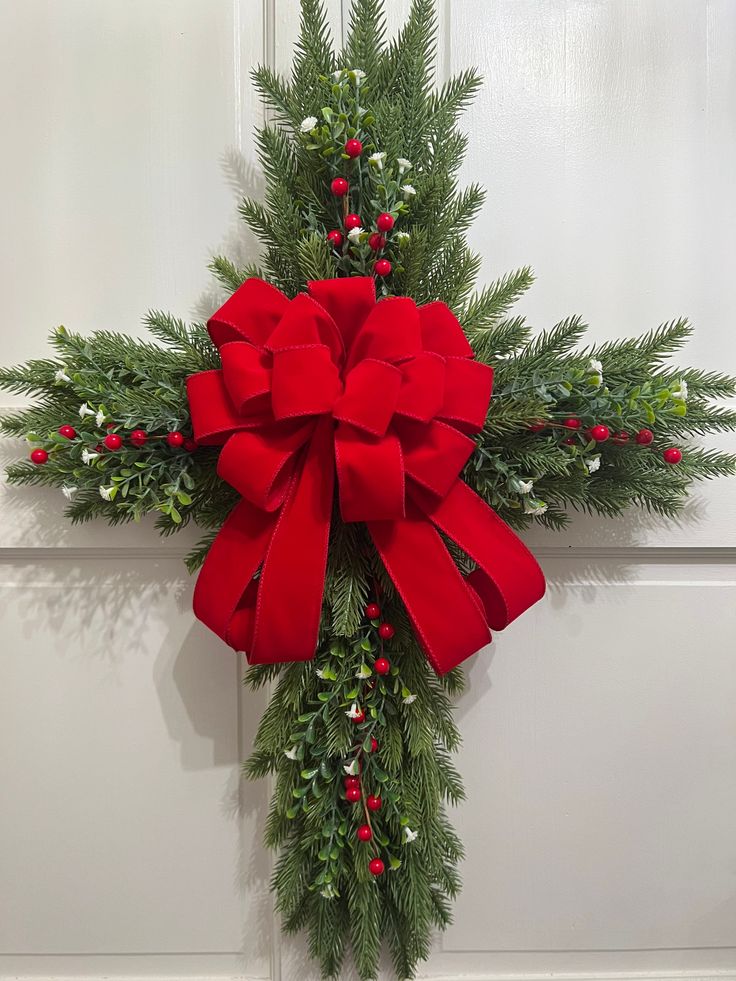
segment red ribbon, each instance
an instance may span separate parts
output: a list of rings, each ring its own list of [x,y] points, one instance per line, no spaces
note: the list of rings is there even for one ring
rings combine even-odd
[[[493,369],[477,362],[456,318],[440,301],[419,307],[409,298],[376,299],[373,279],[356,277],[318,281],[292,300],[261,279],[247,280],[207,323],[221,357],[222,368],[189,376],[187,386],[195,437],[199,444],[222,446],[217,473],[242,495],[211,547],[196,584],[193,607],[197,616],[233,648],[246,651],[252,664],[312,659],[317,645],[336,474],[342,520],[364,522],[402,599],[426,654],[438,674],[446,672],[490,642],[490,628],[502,628],[544,595],[544,577],[534,558],[508,526],[458,477],[475,446],[468,434],[482,429],[491,395]],[[461,576],[438,532],[455,541],[478,565],[468,578]]]

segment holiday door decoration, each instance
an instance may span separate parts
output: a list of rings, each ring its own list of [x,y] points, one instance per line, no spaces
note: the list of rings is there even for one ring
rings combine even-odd
[[[736,392],[736,381],[717,373],[671,367],[667,359],[691,333],[680,319],[639,338],[580,348],[586,326],[573,317],[536,336],[509,308],[533,281],[526,268],[474,293],[479,258],[466,245],[465,232],[483,204],[479,186],[458,187],[457,175],[467,140],[456,122],[480,83],[471,71],[433,88],[435,23],[432,0],[415,0],[399,38],[385,40],[381,0],[354,0],[345,50],[334,53],[320,0],[302,0],[301,32],[289,81],[262,67],[252,74],[274,120],[256,133],[267,188],[264,203],[244,200],[241,214],[264,245],[259,264],[241,270],[220,256],[211,267],[231,295],[204,327],[154,311],[147,316],[152,343],[104,331],[84,337],[60,328],[51,337],[56,356],[0,372],[0,385],[35,401],[2,419],[3,433],[28,438],[31,458],[8,468],[10,482],[58,486],[72,522],[101,517],[113,524],[153,514],[163,535],[194,522],[205,534],[187,562],[199,575],[194,595],[196,615],[250,660],[247,685],[274,684],[246,773],[276,777],[265,842],[278,852],[272,884],[285,931],[304,931],[324,977],[339,977],[349,951],[362,978],[374,978],[384,944],[400,979],[410,977],[429,952],[432,932],[449,924],[462,848],[444,809],[464,796],[451,756],[459,742],[451,700],[463,689],[459,663],[488,643],[490,627],[501,627],[541,597],[545,584],[536,563],[514,532],[536,522],[562,530],[571,509],[613,516],[634,505],[668,516],[684,504],[692,481],[735,472],[734,457],[692,444],[691,436],[736,428],[736,414],[712,403]]]

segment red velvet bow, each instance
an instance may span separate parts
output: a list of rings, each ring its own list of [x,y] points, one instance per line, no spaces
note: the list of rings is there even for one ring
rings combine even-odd
[[[221,355],[222,368],[189,376],[187,386],[195,437],[200,444],[222,445],[217,473],[243,496],[216,537],[198,579],[194,596],[194,613],[231,646],[247,652],[251,664],[306,660],[314,656],[320,621],[335,478],[343,521],[364,522],[404,603],[425,652],[437,672],[444,673],[490,642],[489,627],[502,628],[543,595],[545,580],[535,560],[513,532],[458,476],[475,447],[468,435],[483,426],[491,393],[493,370],[477,362],[456,318],[443,302],[419,307],[409,298],[387,298],[377,303],[372,278],[342,278],[309,283],[309,293],[290,299],[262,280],[250,279],[241,286],[209,321],[208,330]],[[447,551],[438,530],[453,539],[477,564],[477,570],[464,579]]]

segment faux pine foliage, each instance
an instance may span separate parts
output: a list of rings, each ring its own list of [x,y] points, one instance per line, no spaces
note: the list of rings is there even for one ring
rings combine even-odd
[[[455,310],[479,359],[495,368],[494,399],[464,478],[511,524],[562,527],[574,509],[612,516],[634,505],[670,517],[684,504],[694,480],[734,473],[734,457],[691,444],[689,437],[736,429],[736,413],[716,404],[736,391],[735,379],[716,373],[672,367],[670,360],[692,332],[685,320],[664,325],[639,338],[585,347],[585,325],[575,316],[537,334],[512,309],[534,280],[528,267],[475,290],[479,259],[466,244],[465,233],[484,202],[480,186],[459,187],[457,175],[468,140],[456,124],[481,82],[471,71],[434,88],[436,25],[433,0],[414,0],[408,20],[397,39],[386,38],[382,0],[354,0],[344,52],[335,53],[320,0],[302,0],[301,30],[290,79],[261,66],[252,73],[272,120],[255,135],[266,187],[263,201],[243,200],[240,213],[263,246],[257,263],[240,270],[226,257],[214,257],[211,268],[226,290],[235,290],[248,276],[261,275],[292,297],[312,279],[371,273],[375,256],[367,241],[379,211],[394,213],[397,225],[381,250],[393,271],[377,283],[382,293],[411,295],[419,304],[442,299]],[[246,771],[251,778],[274,774],[275,790],[266,827],[266,845],[276,850],[273,884],[285,931],[304,932],[324,977],[340,977],[349,952],[362,979],[375,978],[381,948],[389,952],[398,978],[409,978],[429,952],[432,932],[449,924],[462,848],[444,810],[464,797],[451,757],[460,743],[451,701],[463,688],[459,670],[440,679],[428,668],[392,586],[361,525],[344,525],[334,516],[320,640],[314,663],[249,669],[248,686],[274,686]],[[169,445],[167,433],[191,434],[184,379],[219,362],[205,329],[154,310],[145,319],[154,339],[150,343],[103,331],[84,337],[60,328],[52,336],[53,357],[0,371],[0,387],[29,398],[29,406],[4,415],[1,430],[48,451],[47,463],[16,462],[7,470],[10,483],[57,486],[67,498],[65,514],[74,522],[100,517],[113,524],[153,515],[165,535],[193,521],[204,533],[188,564],[196,571],[237,495],[215,475],[217,450]],[[343,228],[347,208],[360,213],[364,230],[336,250],[327,243],[327,232]],[[335,176],[349,176],[355,188],[349,200],[334,198],[329,187]],[[346,138],[360,138],[364,150],[357,164],[341,152]],[[682,463],[668,467],[660,452],[673,445],[683,448]],[[599,423],[616,437],[597,443],[585,431]],[[100,448],[111,431],[125,438],[116,453]],[[651,445],[638,445],[633,436],[644,428],[654,433]],[[383,875],[371,875],[368,862],[379,856],[386,867]],[[130,442],[134,428],[149,434],[143,446]],[[392,624],[393,637],[380,638],[380,620]],[[348,801],[349,784],[359,783],[360,801]],[[387,675],[375,670],[381,655],[392,664]],[[57,431],[65,423],[76,427],[71,441]]]

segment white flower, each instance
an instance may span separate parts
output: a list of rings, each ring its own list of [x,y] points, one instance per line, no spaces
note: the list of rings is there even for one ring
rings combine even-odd
[[[386,157],[386,152],[375,152],[369,156],[368,161],[376,166],[379,171],[383,171],[383,162]]]
[[[315,673],[319,679],[324,680],[326,676],[324,670],[320,668],[317,668]]]
[[[681,379],[678,382],[678,389],[672,390],[670,393],[672,398],[681,401],[685,401],[688,395],[688,388],[687,383]]]
[[[85,416],[95,416],[96,414],[94,410],[90,409],[86,402],[80,406],[78,414],[83,420]]]
[[[96,413],[95,420],[97,427],[101,427],[105,421],[106,415],[101,409]]]
[[[64,496],[68,501],[72,500],[78,489],[77,487],[73,486],[62,486],[61,491]]]
[[[353,244],[357,244],[360,242],[360,238],[363,233],[363,228],[359,226],[351,229],[348,233],[348,238]]]
[[[404,697],[403,697],[402,701],[404,705],[409,705],[416,701],[417,695],[412,693],[410,693]]]
[[[55,381],[58,383],[62,382],[67,383],[71,381],[71,379],[66,373],[65,368],[60,368],[62,369],[57,370],[54,376]]]
[[[359,718],[362,714],[361,710],[358,706],[356,702],[353,702],[349,710],[345,713],[348,718],[353,719]]]
[[[289,749],[284,751],[284,755],[291,760],[297,760],[298,747],[295,745]]]
[[[601,361],[594,359],[590,359],[588,367],[591,372],[602,376],[603,371],[603,367]]]
[[[408,241],[411,237],[409,233],[405,231],[398,231],[396,234],[396,238],[400,243],[404,243]]]
[[[351,69],[351,73],[354,75],[356,82],[360,82],[364,78],[366,77],[366,73],[360,69]]]
[[[340,69],[338,70],[337,70],[332,73],[332,77],[334,81],[339,81],[342,77],[344,70],[345,69]]]
[[[364,663],[362,663],[359,669],[356,673],[355,677],[361,679],[365,679],[371,676],[372,673],[370,668]]]
[[[346,775],[354,776],[358,774],[358,761],[355,757],[350,764],[342,766]]]
[[[405,840],[408,844],[414,841],[418,838],[419,834],[418,832],[411,830],[407,825],[404,829]]]
[[[107,501],[111,501],[113,498],[114,486],[107,487],[103,486],[98,487],[99,493],[103,500]]]
[[[406,171],[412,168],[412,163],[405,158],[398,158],[397,162],[399,169],[399,174],[402,175]]]
[[[305,134],[309,132],[316,127],[317,123],[317,118],[313,116],[306,116],[302,121],[300,125],[300,129],[301,133]]]
[[[591,474],[599,470],[601,463],[601,458],[600,453],[586,460],[585,463],[588,473]]]
[[[85,448],[82,452],[82,459],[84,463],[88,465],[100,455],[90,451]]]
[[[405,184],[400,187],[404,195],[404,199],[407,200],[412,197],[416,195],[416,189],[410,184]]]
[[[533,480],[524,481],[517,479],[515,486],[515,488],[519,494],[528,494],[532,492],[533,486]]]
[[[547,504],[540,500],[533,498],[527,498],[524,502],[523,507],[524,513],[534,515],[540,515],[546,512],[548,508]]]

